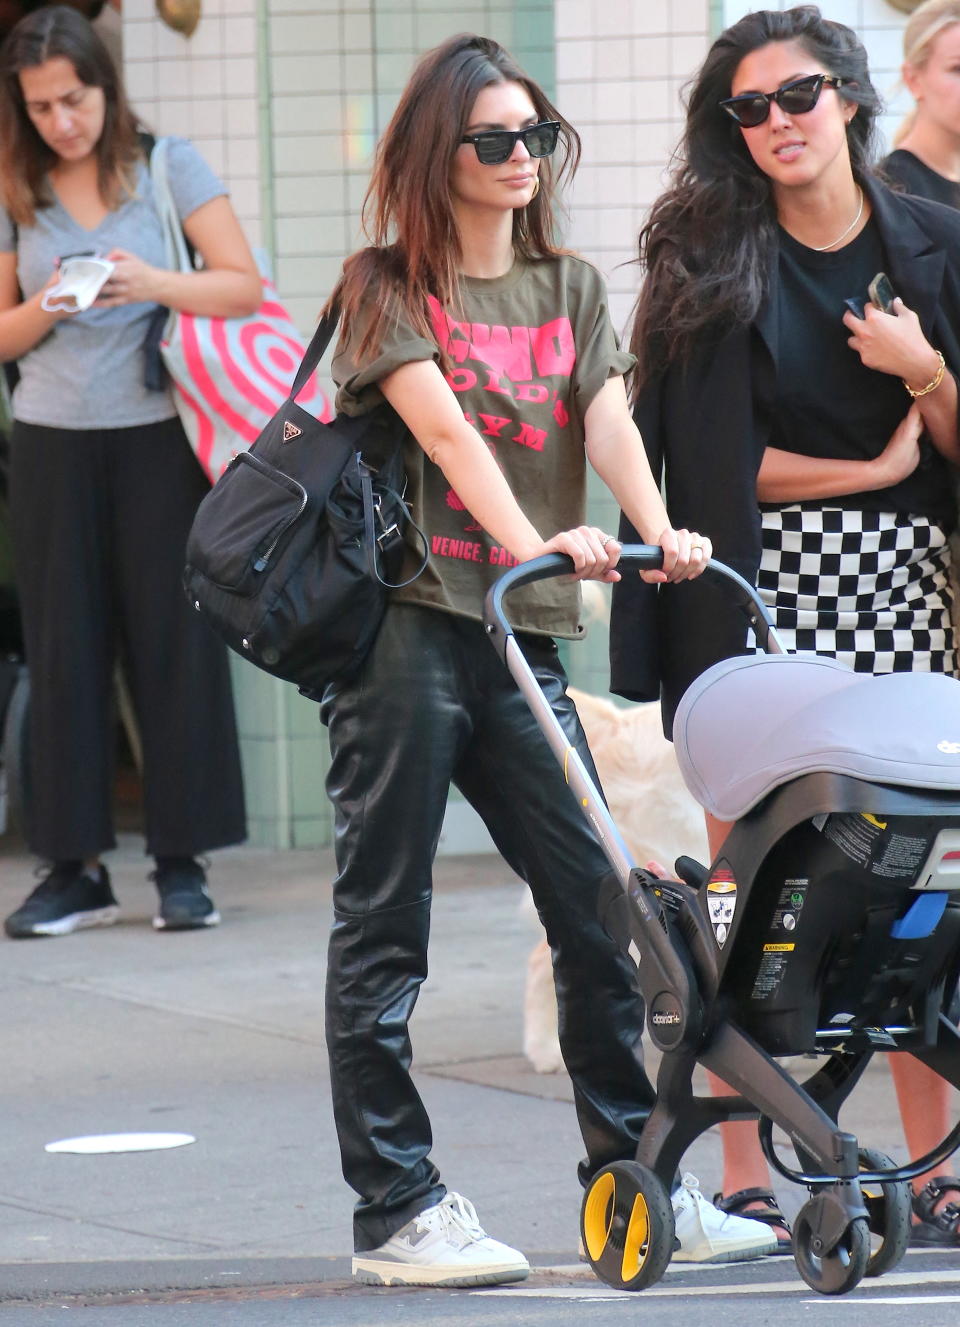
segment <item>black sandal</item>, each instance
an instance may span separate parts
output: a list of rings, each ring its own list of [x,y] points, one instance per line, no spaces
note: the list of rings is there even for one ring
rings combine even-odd
[[[780,1208],[772,1191],[764,1188],[748,1188],[736,1192],[726,1197],[719,1193],[714,1196],[713,1205],[725,1213],[760,1222],[771,1227],[777,1237],[777,1248],[769,1256],[792,1253],[792,1243],[790,1227]],[[755,1208],[750,1204],[763,1204]]]
[[[933,1210],[945,1194],[953,1192],[960,1194],[960,1180],[950,1176],[939,1176],[929,1181],[919,1194],[915,1194],[912,1199],[913,1215],[920,1219],[912,1223],[911,1246],[916,1247],[951,1247],[960,1248],[960,1202],[950,1202],[939,1211]]]

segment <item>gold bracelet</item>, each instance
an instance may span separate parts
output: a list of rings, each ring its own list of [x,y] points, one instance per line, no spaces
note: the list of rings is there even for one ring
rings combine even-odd
[[[940,385],[943,379],[945,371],[945,360],[942,352],[936,351],[939,362],[938,368],[934,377],[926,386],[919,390],[915,390],[903,379],[904,386],[912,398],[915,399],[925,396],[937,389]]]

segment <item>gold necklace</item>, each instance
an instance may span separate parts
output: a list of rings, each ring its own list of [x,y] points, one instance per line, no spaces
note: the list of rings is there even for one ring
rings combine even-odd
[[[864,206],[864,192],[858,185],[859,199],[859,206],[855,217],[848,227],[835,240],[824,246],[812,246],[814,252],[823,252],[833,248],[843,240],[857,225],[862,217]]]

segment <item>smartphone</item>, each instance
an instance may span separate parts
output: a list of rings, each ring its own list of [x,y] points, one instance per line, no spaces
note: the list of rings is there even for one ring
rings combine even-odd
[[[893,313],[892,307],[896,296],[889,279],[885,273],[879,272],[868,285],[868,295],[870,300],[877,308],[886,313]]]

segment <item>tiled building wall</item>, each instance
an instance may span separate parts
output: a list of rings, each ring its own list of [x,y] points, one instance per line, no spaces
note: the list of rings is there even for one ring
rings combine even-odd
[[[194,34],[188,38],[169,29],[156,14],[154,0],[125,0],[123,8],[124,79],[134,108],[153,133],[187,135],[224,180],[251,243],[271,250],[273,215],[268,168],[262,148],[271,142],[262,94],[266,86],[265,8],[255,0],[204,0],[202,18]],[[280,846],[324,842],[329,838],[329,815],[318,776],[323,749],[317,734],[316,707],[307,707],[294,690],[235,660],[234,679],[252,841]]]
[[[710,2],[701,0],[556,0],[557,99],[561,109],[579,130],[583,140],[583,162],[572,191],[571,242],[603,270],[610,286],[614,319],[619,328],[625,324],[636,293],[635,241],[644,214],[663,186],[664,172],[682,125],[679,91],[703,58],[710,34]]]
[[[251,242],[273,253],[279,291],[303,331],[308,332],[335,282],[343,257],[360,243],[359,214],[377,136],[386,123],[418,53],[456,31],[474,30],[494,35],[519,52],[530,71],[549,85],[553,75],[553,0],[474,0],[469,5],[440,0],[204,0],[201,24],[189,39],[170,31],[157,17],[153,0],[124,0],[125,80],[137,112],[155,133],[188,135],[224,179]],[[252,840],[282,846],[312,846],[330,841],[330,810],[323,789],[327,745],[314,706],[290,688],[235,660],[234,679]],[[451,851],[486,847],[470,818],[453,816],[445,835]]]
[[[471,30],[489,34],[522,51],[524,62],[539,79],[553,80],[552,0],[475,0],[471,5],[428,0],[268,0],[269,81],[272,140],[272,187],[278,284],[301,327],[309,328],[335,283],[343,257],[361,244],[360,211],[369,178],[374,145],[385,127],[418,55],[454,32]],[[326,764],[325,738],[317,732],[316,709],[285,688],[286,752],[272,753],[270,703],[260,679],[241,678],[242,687],[264,693],[256,736],[245,713],[245,750],[257,752],[250,765],[267,772],[258,790],[269,799],[272,765],[285,760],[288,773],[282,775],[290,812],[294,845],[326,841],[329,811],[319,774]],[[454,796],[440,851],[485,850],[489,840],[470,812]]]
[[[584,162],[571,196],[567,241],[596,263],[609,279],[615,324],[624,328],[636,292],[635,239],[645,212],[659,191],[683,122],[679,92],[702,58],[712,34],[754,6],[744,0],[425,0],[204,0],[201,24],[189,40],[170,31],[157,17],[153,0],[124,0],[125,79],[135,107],[154,132],[189,135],[224,178],[251,241],[274,252],[280,291],[305,332],[332,288],[343,257],[359,243],[359,213],[375,142],[418,53],[456,30],[477,30],[502,39],[546,87],[583,136]],[[253,838],[261,842],[305,846],[329,841],[329,811],[321,786],[326,747],[313,704],[248,667],[237,666],[236,682]],[[888,98],[895,92],[903,17],[884,0],[828,0],[828,14],[859,27],[867,40],[879,90]],[[597,692],[607,691],[606,639],[601,627],[585,645],[569,650],[568,665],[574,682]],[[592,518],[613,529],[617,513],[597,484]],[[452,847],[472,846],[464,826]],[[900,118],[894,105],[887,129]],[[791,0],[764,0],[786,8]]]
[[[682,127],[680,90],[702,59],[711,36],[711,0],[555,0],[557,104],[581,134],[584,158],[571,192],[569,243],[596,264],[605,275],[611,292],[611,312],[617,330],[625,330],[638,287],[638,272],[634,262],[637,235],[646,211],[663,187],[666,168]],[[601,622],[594,625],[586,641],[566,651],[566,666],[576,684],[601,695],[608,691],[607,635]],[[592,520],[615,532],[619,515],[614,502],[596,476],[591,476]]]
[[[478,31],[522,50],[526,64],[537,77],[552,78],[552,0],[477,0],[459,5],[448,0],[268,0],[269,79],[273,138],[273,178],[278,282],[301,326],[308,328],[335,283],[342,259],[362,242],[358,217],[369,177],[374,144],[388,121],[417,56],[456,31]]]
[[[124,71],[127,90],[134,107],[151,131],[159,135],[177,134],[189,137],[228,185],[233,204],[253,245],[263,244],[258,101],[258,29],[256,0],[203,0],[202,21],[189,39],[168,28],[157,16],[154,0],[123,0]]]
[[[681,92],[719,30],[756,8],[790,8],[797,0],[615,0],[556,0],[557,102],[583,135],[584,160],[572,193],[570,242],[600,267],[608,279],[615,325],[625,329],[637,288],[634,245],[644,215],[662,187],[670,157],[682,132]],[[910,102],[899,83],[902,31],[907,17],[886,0],[821,0],[821,8],[829,18],[849,24],[861,34],[868,51],[874,82],[888,108],[879,125],[888,142]],[[584,646],[568,651],[568,668],[578,684],[602,693],[608,685],[605,631],[596,628]],[[592,482],[593,519],[609,526],[616,518],[614,505],[597,481]]]

